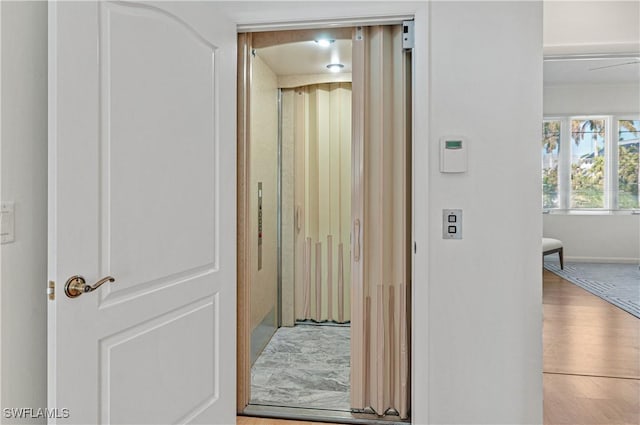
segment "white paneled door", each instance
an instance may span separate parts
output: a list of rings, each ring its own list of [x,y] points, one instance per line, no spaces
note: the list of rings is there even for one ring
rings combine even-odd
[[[236,305],[235,216],[235,101],[236,29],[227,17],[212,12],[203,20],[198,3],[54,2],[49,4],[49,162],[49,278],[55,282],[55,299],[49,301],[49,412],[51,423],[148,424],[183,423],[231,424],[235,422],[235,309]],[[92,291],[93,284],[110,275],[114,279]],[[81,275],[87,283],[71,277]]]

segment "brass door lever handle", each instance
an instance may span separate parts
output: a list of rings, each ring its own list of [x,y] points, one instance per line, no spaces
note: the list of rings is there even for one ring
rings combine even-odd
[[[65,293],[69,298],[75,298],[85,293],[94,291],[102,285],[107,282],[114,282],[115,280],[113,277],[109,276],[103,278],[96,282],[93,286],[87,285],[85,280],[82,276],[76,275],[68,279],[64,287]]]

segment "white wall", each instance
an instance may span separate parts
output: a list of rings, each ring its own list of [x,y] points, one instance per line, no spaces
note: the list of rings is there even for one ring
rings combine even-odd
[[[542,376],[540,239],[541,235],[539,142],[542,113],[542,8],[540,2],[439,2],[432,4],[430,22],[430,115],[429,248],[429,300],[424,300],[429,310],[429,392],[430,422],[436,424],[509,424],[542,423]],[[438,138],[449,134],[463,135],[469,139],[468,172],[461,174],[441,174],[438,165]],[[442,210],[446,208],[463,208],[463,240],[442,240]]]
[[[572,214],[568,215],[552,214],[544,214],[543,219],[544,236],[557,238],[563,241],[565,251],[564,255],[568,260],[612,262],[640,262],[640,215],[586,215]],[[631,114],[640,115],[640,85],[636,84],[601,85],[603,84],[548,86],[544,88],[544,116],[558,116],[574,114]]]
[[[571,85],[544,86],[543,108],[545,116],[577,114],[640,114],[640,84],[575,84]]]
[[[640,16],[640,1],[568,1],[544,0],[544,54],[593,53],[632,52],[640,50],[640,27],[638,23]]]
[[[636,263],[640,262],[640,216],[636,215],[570,215],[551,214],[543,216],[544,236],[561,239],[563,243],[565,260],[600,262],[621,262]]]
[[[1,358],[1,408],[21,407],[46,408],[46,301],[47,176],[47,5],[41,2],[4,2],[0,3],[1,49],[1,158],[2,201],[15,201],[15,242],[1,246],[1,331],[2,335]],[[15,423],[46,423],[46,419],[32,420],[23,419]],[[2,416],[3,423],[13,423]]]

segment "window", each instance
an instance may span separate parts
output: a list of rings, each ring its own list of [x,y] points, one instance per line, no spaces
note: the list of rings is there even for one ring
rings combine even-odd
[[[622,209],[636,209],[640,207],[638,192],[639,185],[640,161],[639,152],[640,120],[618,120],[618,191],[619,207]]]
[[[570,205],[571,209],[582,208],[604,208],[605,204],[604,194],[605,164],[605,119],[573,119],[570,121],[571,129],[571,188]]]
[[[543,199],[543,208],[559,208],[558,187],[558,154],[559,150],[561,122],[556,120],[554,121],[545,121],[543,125],[542,156]]]
[[[577,116],[544,119],[542,133],[542,202],[544,210],[627,210],[640,208],[640,200],[638,196],[640,119],[628,119],[624,117],[598,116]]]

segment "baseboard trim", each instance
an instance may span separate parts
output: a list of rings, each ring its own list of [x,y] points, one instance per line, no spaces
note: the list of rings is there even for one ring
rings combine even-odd
[[[640,258],[620,257],[588,257],[570,256],[565,256],[564,258],[565,262],[570,261],[576,262],[593,263],[609,263],[632,264],[640,264]]]

